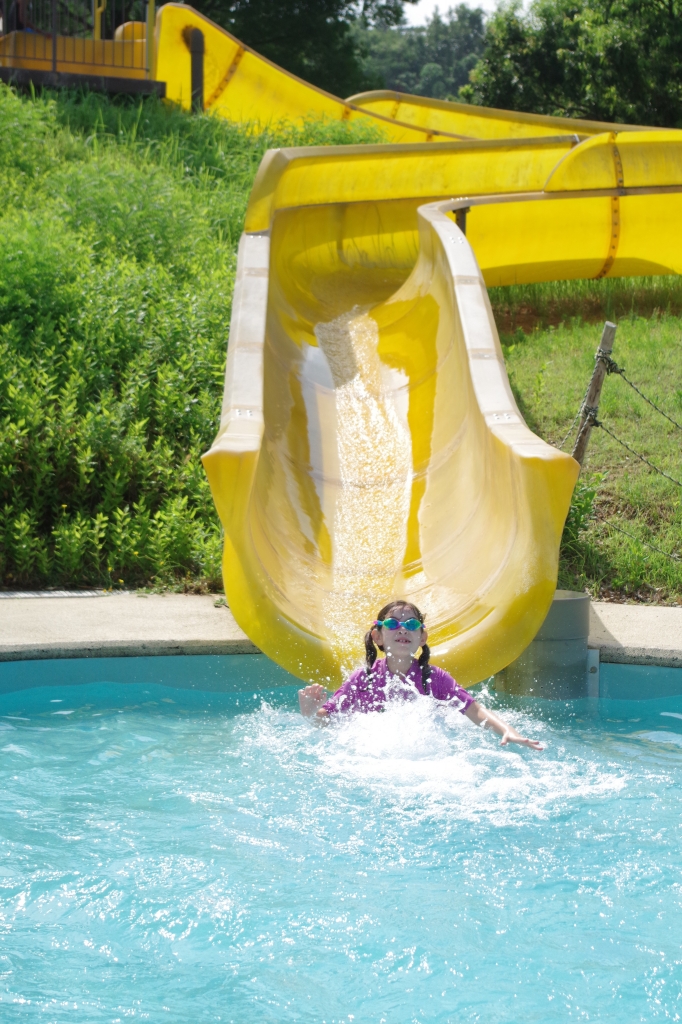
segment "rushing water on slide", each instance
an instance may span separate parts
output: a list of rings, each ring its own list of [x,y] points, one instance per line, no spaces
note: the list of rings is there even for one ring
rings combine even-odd
[[[681,895],[682,699],[650,702],[503,703],[505,717],[548,744],[543,754],[499,746],[495,737],[425,698],[318,729],[296,714],[294,687],[267,696],[201,694],[158,686],[87,686],[14,693],[0,698],[0,1016],[1,1020],[95,1024],[128,1020],[188,1022],[463,1022],[676,1020],[682,1012]]]

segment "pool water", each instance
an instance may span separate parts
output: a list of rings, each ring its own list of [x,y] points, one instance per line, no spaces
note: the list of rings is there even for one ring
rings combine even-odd
[[[520,728],[547,742],[544,754],[506,748],[458,714],[424,699],[318,729],[298,716],[294,686],[267,693],[209,694],[152,685],[90,685],[29,690],[0,696],[0,1020],[7,1022],[270,1022],[482,1022],[649,1021],[681,1019],[682,1002],[682,699],[557,703],[485,697]]]

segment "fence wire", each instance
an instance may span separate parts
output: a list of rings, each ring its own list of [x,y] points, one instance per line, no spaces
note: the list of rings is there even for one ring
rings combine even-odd
[[[595,512],[595,517],[606,526],[617,531],[640,545],[665,556],[676,562],[682,561],[681,556],[676,553],[667,551],[639,538],[625,530],[597,512]]]
[[[681,488],[682,482],[673,477],[642,455],[620,438],[601,421],[597,419],[596,410],[586,409],[585,405],[589,388],[589,384],[587,389],[577,412],[566,434],[558,447],[561,451],[573,432],[576,425],[581,416],[587,413],[586,419],[590,420],[593,426],[603,429],[612,439],[653,470]],[[618,375],[652,408],[676,428],[682,430],[682,425],[661,409],[632,381],[627,377],[624,368],[620,367],[612,357],[599,348],[594,360],[604,362],[607,375]],[[667,551],[632,534],[594,510],[595,518],[609,528],[618,532],[641,546],[666,557],[675,562],[680,563],[682,558],[679,554]]]
[[[600,361],[604,363],[607,375],[616,375],[620,377],[652,408],[661,415],[676,428],[682,430],[682,425],[675,420],[667,413],[659,407],[631,380],[627,376],[624,368],[619,366],[615,360],[600,348],[595,357],[595,361]],[[576,424],[584,411],[585,403],[589,389],[589,383],[577,412],[562,441],[557,447],[561,451],[575,428]]]
[[[583,411],[589,390],[589,383],[577,412],[566,434],[561,442],[558,446],[559,450],[562,450],[564,445],[571,435]]]
[[[645,457],[632,448],[629,444],[618,437],[607,427],[605,426],[603,422],[592,417],[593,425],[602,429],[619,444],[655,471],[678,486],[682,488],[682,482],[674,478],[651,462]]]
[[[678,429],[682,430],[682,425],[676,421],[658,406],[640,390],[638,386],[627,377],[625,373],[625,369],[621,367],[608,355],[600,351],[596,358],[605,364],[607,375],[615,374],[619,376],[649,405]]]

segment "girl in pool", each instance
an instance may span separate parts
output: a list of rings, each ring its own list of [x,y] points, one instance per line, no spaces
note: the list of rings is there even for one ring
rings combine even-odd
[[[516,743],[538,751],[544,749],[537,741],[523,737],[497,715],[483,707],[444,670],[429,663],[430,654],[423,615],[415,605],[402,601],[393,601],[381,609],[372,629],[365,635],[366,667],[355,671],[330,698],[327,691],[319,684],[312,684],[298,691],[301,714],[322,723],[341,711],[380,711],[390,696],[399,695],[406,699],[427,694],[441,702],[459,702],[459,710],[475,724],[490,728],[501,736],[501,745]],[[377,647],[386,654],[384,659],[377,659]],[[420,647],[421,652],[418,661],[415,656]]]

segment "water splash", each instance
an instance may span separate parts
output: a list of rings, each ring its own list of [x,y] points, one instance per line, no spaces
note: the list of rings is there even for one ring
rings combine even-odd
[[[385,713],[339,716],[331,728],[311,738],[309,725],[295,720],[282,729],[286,715],[280,712],[260,718],[257,742],[277,756],[286,771],[298,762],[303,751],[317,774],[323,776],[336,799],[352,793],[354,802],[360,793],[396,816],[410,829],[428,821],[447,831],[458,829],[465,822],[485,822],[494,827],[526,824],[550,819],[575,802],[607,798],[619,794],[627,784],[626,772],[575,756],[550,738],[549,748],[541,756],[518,747],[499,747],[499,737],[476,727],[457,711],[422,697],[408,702],[399,697],[387,703]],[[525,734],[547,742],[546,727],[529,715],[507,710],[504,717]]]
[[[332,589],[326,601],[325,616],[330,625],[330,644],[346,671],[361,652],[359,641],[377,610],[392,594],[404,560],[412,478],[412,452],[410,430],[398,411],[395,396],[378,353],[378,325],[369,315],[356,307],[339,318],[315,327],[316,338],[329,363],[335,389],[340,486],[334,516],[332,563]]]

